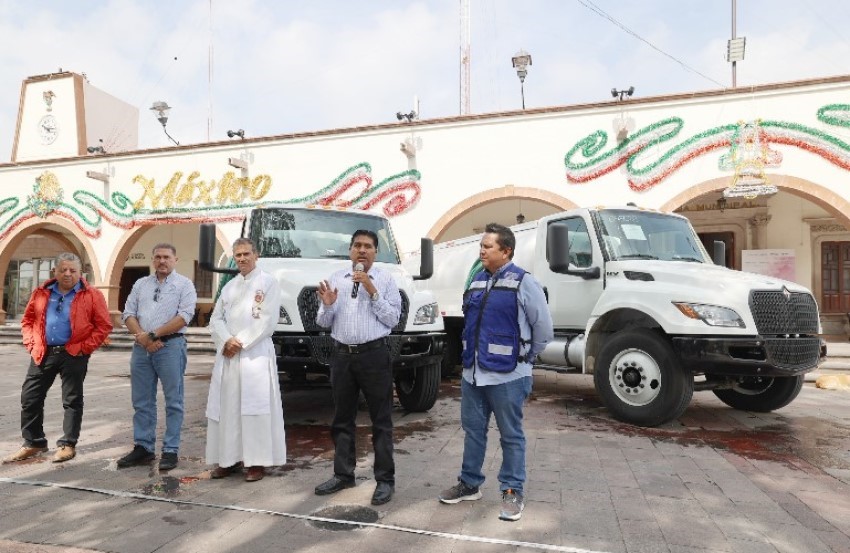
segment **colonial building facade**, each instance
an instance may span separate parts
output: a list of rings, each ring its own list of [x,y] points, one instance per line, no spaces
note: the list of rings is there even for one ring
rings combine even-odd
[[[718,240],[727,243],[727,267],[774,273],[811,288],[821,308],[826,332],[842,332],[850,299],[850,76],[729,90],[387,124],[319,132],[249,138],[148,150],[137,150],[138,110],[90,86],[81,75],[62,73],[29,78],[23,84],[11,163],[0,165],[0,276],[4,282],[1,320],[19,317],[33,287],[48,277],[53,255],[64,250],[80,254],[89,280],[103,291],[116,318],[134,280],[150,271],[150,250],[158,242],[171,242],[178,248],[178,271],[195,280],[199,295],[198,324],[212,305],[215,278],[197,268],[198,224],[218,221],[221,254],[239,234],[245,209],[268,202],[306,203],[382,211],[391,217],[397,240],[404,251],[414,250],[423,235],[441,242],[478,232],[489,220],[510,224],[578,206],[635,204],[652,209],[680,212],[691,220],[706,245]]]

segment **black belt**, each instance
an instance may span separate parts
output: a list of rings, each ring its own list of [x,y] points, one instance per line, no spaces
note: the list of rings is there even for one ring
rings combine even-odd
[[[336,342],[336,350],[338,353],[353,354],[357,354],[377,349],[386,346],[387,342],[386,338],[381,338],[360,344],[344,344],[340,342]]]
[[[46,349],[46,354],[49,355],[56,355],[65,351],[65,346],[63,345],[57,345],[55,346],[47,346]]]
[[[181,337],[185,337],[183,333],[174,333],[172,334],[166,335],[158,337],[158,340],[165,342],[169,340]]]

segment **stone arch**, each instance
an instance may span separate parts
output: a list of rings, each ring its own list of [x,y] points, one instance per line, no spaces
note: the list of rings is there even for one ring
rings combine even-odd
[[[62,218],[55,217],[49,220],[31,218],[23,222],[17,227],[16,232],[0,245],[0,282],[4,282],[8,267],[14,253],[25,239],[36,232],[42,232],[60,243],[70,251],[87,260],[92,266],[92,281],[89,283],[98,288],[103,289],[103,284],[100,280],[101,274],[99,260],[93,253],[95,250],[88,236],[82,233],[77,226]],[[77,247],[66,236],[50,227],[59,227],[67,231],[81,242],[83,251],[79,251]],[[0,307],[0,324],[5,324],[6,312]],[[0,305],[2,305],[4,291],[0,288]]]
[[[105,281],[109,284],[104,289],[108,290],[107,303],[113,318],[113,322],[120,324],[121,314],[119,310],[119,298],[121,277],[127,258],[141,237],[150,229],[152,225],[143,225],[127,230],[118,241],[118,246],[107,261]],[[221,228],[216,226],[216,239],[225,252],[230,251],[231,246]]]
[[[786,175],[768,175],[769,181],[777,186],[780,190],[784,190],[809,201],[823,209],[834,216],[836,220],[846,228],[850,229],[850,203],[846,199],[824,187],[808,180]],[[728,187],[731,179],[727,176],[708,180],[687,189],[670,199],[661,206],[660,210],[670,212],[683,206],[688,202],[707,193],[724,189]]]
[[[503,187],[487,190],[476,194],[458,203],[437,220],[428,232],[426,236],[438,242],[444,231],[458,219],[467,213],[484,205],[501,200],[517,198],[536,200],[550,205],[561,211],[576,208],[577,204],[557,194],[542,189],[529,187],[517,187],[513,185],[507,185]]]

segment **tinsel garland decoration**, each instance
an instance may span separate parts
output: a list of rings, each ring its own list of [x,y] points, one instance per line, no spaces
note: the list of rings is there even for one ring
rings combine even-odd
[[[386,216],[393,217],[402,214],[415,206],[421,194],[419,182],[421,176],[418,171],[411,169],[387,178],[372,188],[371,166],[367,163],[361,163],[347,169],[328,186],[310,195],[285,201],[286,204],[313,204],[342,207],[351,207],[365,210],[374,208],[379,204],[385,201],[382,210]]]
[[[49,171],[45,171],[38,177],[37,177],[33,186],[33,194],[27,197],[27,203],[30,209],[38,216],[44,218],[62,204],[63,196],[62,190],[55,175]]]
[[[736,133],[742,132],[739,124],[731,124],[715,127],[694,135],[671,147],[655,159],[640,167],[642,156],[648,157],[650,148],[674,139],[680,132],[684,124],[682,118],[670,117],[642,128],[610,150],[604,151],[609,137],[605,131],[599,130],[576,143],[564,156],[568,183],[589,182],[625,164],[630,188],[637,191],[644,191],[665,179],[692,159],[721,148],[732,148]],[[759,145],[766,160],[775,159],[779,163],[778,153],[769,149],[768,144],[790,145],[816,154],[842,169],[850,170],[850,145],[839,138],[821,130],[801,124],[781,121],[764,120],[757,124]],[[817,119],[827,125],[850,127],[850,104],[828,104],[817,110]],[[583,156],[586,161],[578,161],[579,156]]]
[[[127,230],[139,226],[166,224],[241,221],[249,209],[269,203],[267,200],[232,204],[189,207],[166,207],[159,209],[137,209],[133,200],[121,192],[112,192],[109,204],[96,194],[83,190],[72,192],[73,204],[63,202],[63,192],[55,175],[47,171],[38,178],[25,207],[15,210],[20,203],[18,198],[10,197],[0,201],[0,242],[24,222],[35,217],[55,216],[69,220],[87,237],[96,238],[100,237],[103,220],[116,227]],[[388,217],[397,216],[413,208],[421,195],[420,174],[417,170],[409,170],[389,177],[372,187],[371,166],[367,163],[360,163],[347,169],[328,185],[313,194],[280,202],[286,205],[315,204],[366,210],[380,207]],[[265,181],[258,183],[265,186]]]

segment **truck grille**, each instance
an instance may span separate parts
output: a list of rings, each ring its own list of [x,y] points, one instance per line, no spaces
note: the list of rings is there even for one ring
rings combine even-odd
[[[322,334],[324,335],[313,336],[311,340],[312,354],[316,361],[324,365],[328,365],[336,347],[335,342],[329,334]],[[389,342],[391,358],[396,359],[400,357],[402,342],[402,336],[389,336]]]
[[[764,336],[795,334],[817,334],[819,322],[816,302],[810,293],[791,293],[785,294],[781,291],[753,291],[750,297],[750,306],[755,322],[758,333]]]
[[[765,345],[770,360],[778,367],[800,369],[816,366],[820,353],[820,341],[817,336],[819,323],[817,307],[814,299],[809,293],[792,293],[780,291],[753,291],[750,297],[750,306],[758,333],[766,338]],[[805,335],[801,337],[784,335]]]
[[[297,298],[297,304],[301,321],[306,332],[317,332],[330,330],[316,324],[316,318],[319,307],[319,299],[316,293],[318,287],[304,287]],[[400,319],[398,324],[393,328],[392,332],[403,332],[405,328],[409,310],[409,300],[404,291],[400,291],[401,300],[402,302]]]

